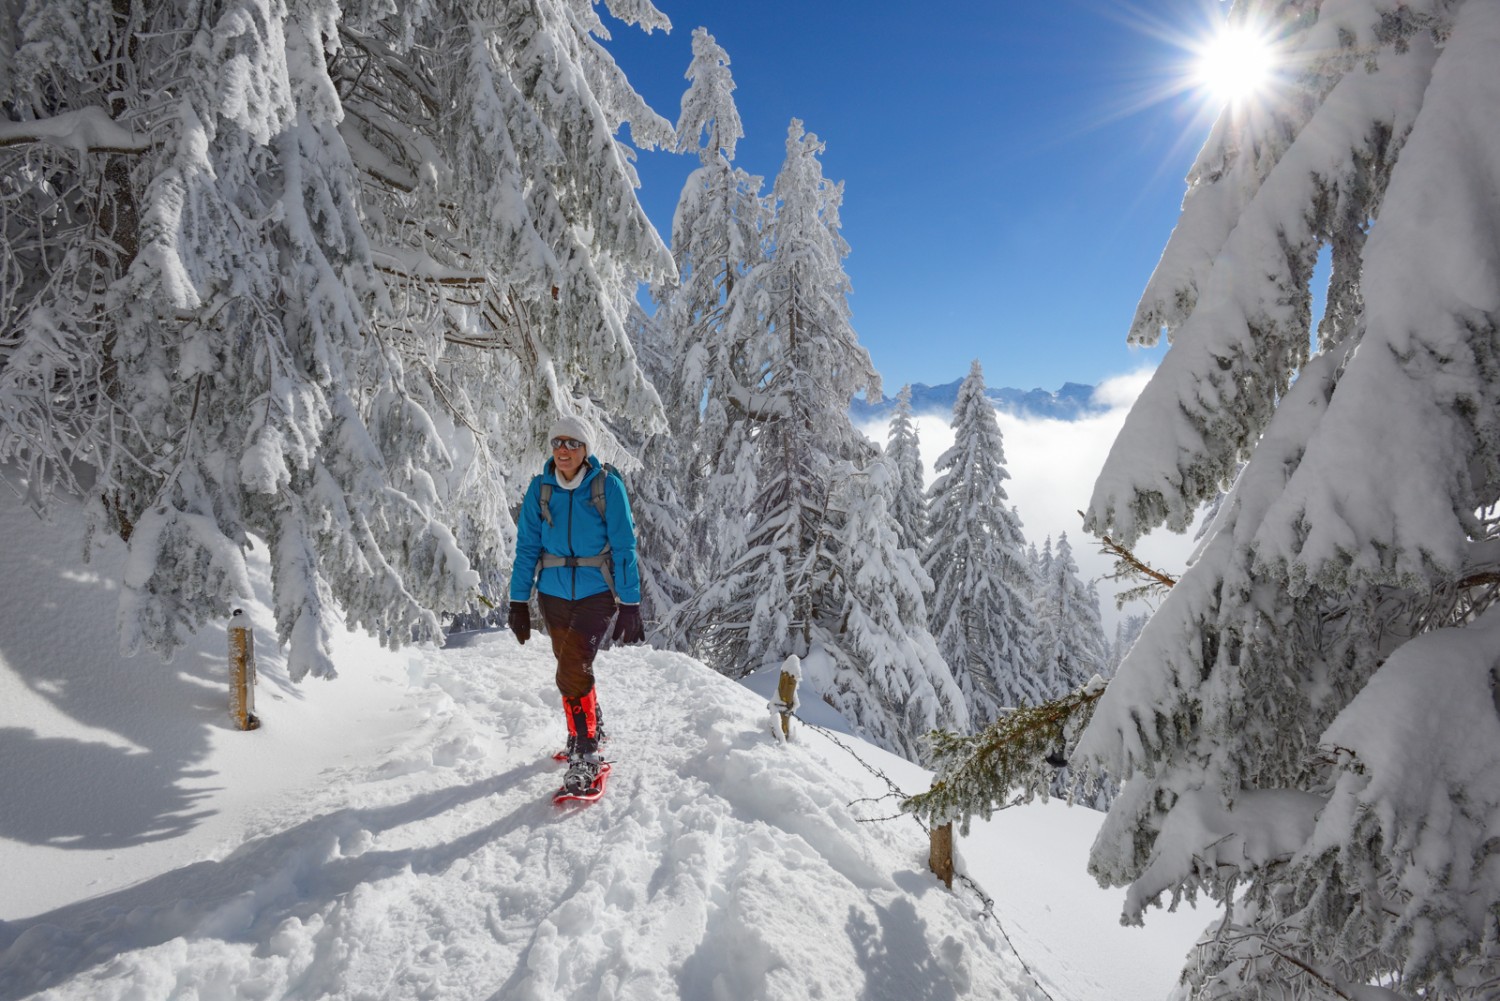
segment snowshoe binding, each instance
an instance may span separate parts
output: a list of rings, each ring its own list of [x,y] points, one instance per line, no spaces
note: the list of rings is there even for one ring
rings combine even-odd
[[[560,762],[570,761],[578,751],[578,738],[574,735],[570,734],[567,739],[565,748],[552,753],[553,760]],[[609,735],[602,726],[602,713],[596,725],[596,749],[601,752],[605,744],[609,739]]]
[[[554,803],[579,802],[593,802],[602,797],[611,765],[595,753],[574,755],[570,760],[568,770],[564,778],[563,786],[554,793]]]

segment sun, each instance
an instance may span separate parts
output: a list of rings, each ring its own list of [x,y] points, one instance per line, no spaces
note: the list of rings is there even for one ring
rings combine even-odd
[[[1273,78],[1277,63],[1276,47],[1268,36],[1250,27],[1226,24],[1209,40],[1197,46],[1192,76],[1196,85],[1213,99],[1223,104],[1237,103],[1253,98],[1265,90]]]

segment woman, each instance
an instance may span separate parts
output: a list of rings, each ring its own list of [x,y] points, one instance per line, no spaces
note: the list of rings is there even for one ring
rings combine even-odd
[[[530,636],[529,600],[534,583],[557,663],[556,679],[568,724],[568,769],[563,788],[573,795],[594,790],[601,769],[599,714],[592,663],[613,617],[613,640],[627,644],[643,642],[644,636],[639,610],[640,588],[633,520],[622,480],[588,451],[589,429],[577,418],[565,416],[555,421],[548,436],[552,457],[528,486],[519,515],[516,553],[511,576],[509,626],[522,645]]]

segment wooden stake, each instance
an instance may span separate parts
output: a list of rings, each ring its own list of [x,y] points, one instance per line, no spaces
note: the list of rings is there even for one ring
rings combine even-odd
[[[929,863],[930,868],[951,891],[954,872],[952,823],[931,828]]]
[[[786,671],[781,671],[778,687],[778,697],[780,704],[789,708],[795,706],[795,696],[797,684],[797,676]],[[779,713],[783,737],[789,737],[791,716],[789,711],[783,711]]]
[[[253,642],[253,635],[242,609],[234,609],[227,632],[229,651],[230,713],[236,728],[243,731],[257,729],[261,723],[254,713],[254,686],[256,681]]]

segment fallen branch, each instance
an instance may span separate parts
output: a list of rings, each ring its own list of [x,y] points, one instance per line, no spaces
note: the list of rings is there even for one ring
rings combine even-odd
[[[1128,548],[1114,540],[1108,535],[1098,537],[1102,551],[1114,557],[1118,563],[1124,565],[1114,577],[1130,575],[1146,578],[1165,589],[1170,589],[1175,585],[1176,579],[1164,572],[1154,568],[1140,559]],[[1079,517],[1086,517],[1080,510]]]
[[[986,820],[1016,792],[1023,803],[1039,795],[1045,798],[1059,767],[1067,763],[1064,756],[1069,735],[1079,733],[1087,724],[1108,683],[1097,677],[1066,696],[1038,705],[1015,708],[978,734],[964,735],[935,730],[930,736],[935,775],[930,790],[904,799],[900,809],[925,819],[932,827],[957,820],[962,834],[967,834],[971,818],[976,815]]]

